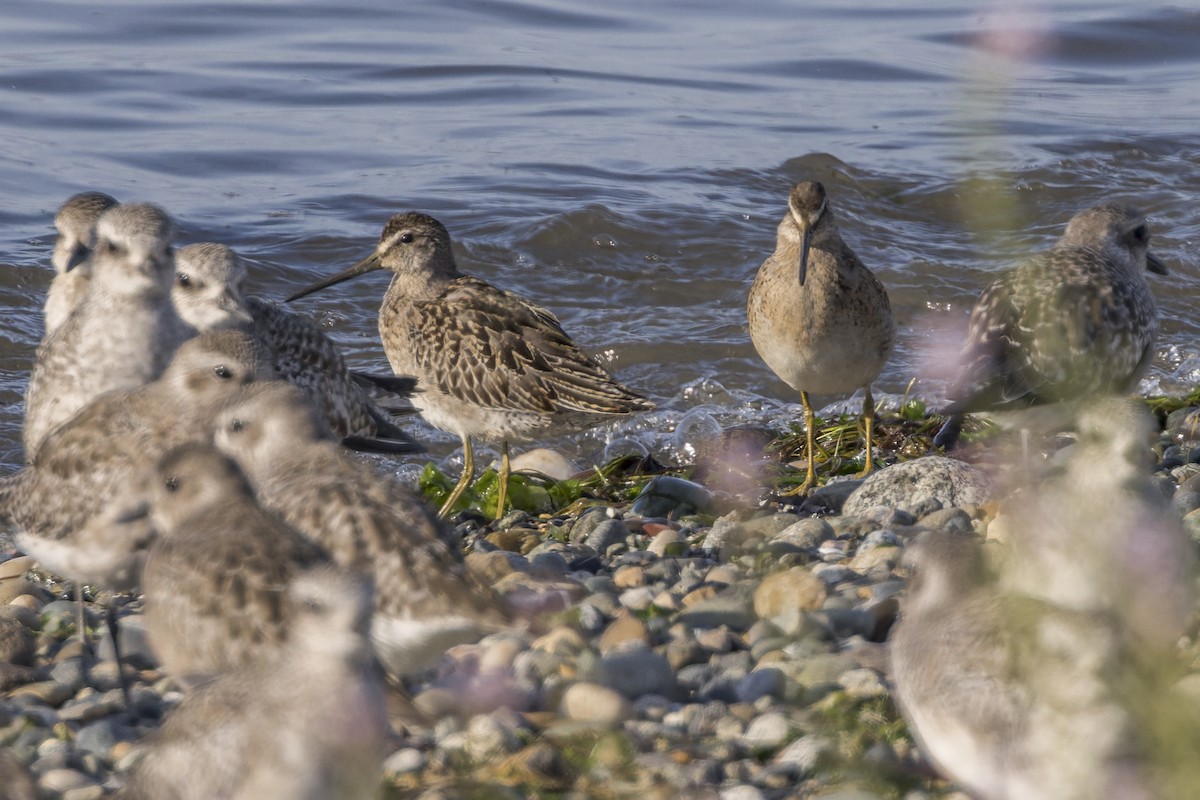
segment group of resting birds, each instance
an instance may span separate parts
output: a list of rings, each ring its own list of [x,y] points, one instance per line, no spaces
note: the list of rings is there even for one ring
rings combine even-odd
[[[252,701],[284,708],[310,701],[309,726],[329,724],[327,747],[302,759],[315,773],[298,777],[295,750],[318,747],[248,734],[233,764],[204,789],[247,797],[290,784],[321,787],[310,796],[357,797],[338,782],[361,782],[362,764],[384,741],[376,660],[392,675],[409,674],[454,643],[513,624],[503,605],[467,571],[441,526],[473,478],[473,438],[501,444],[499,514],[505,509],[509,441],[653,408],[651,402],[620,384],[576,346],[550,311],[457,270],[447,229],[424,213],[399,213],[388,222],[373,253],[361,262],[292,296],[289,300],[376,269],[394,273],[379,315],[379,330],[394,377],[353,374],[319,327],[273,303],[242,295],[245,266],[229,247],[208,243],[174,249],[175,223],[162,209],[89,191],[68,199],[56,216],[55,275],[45,307],[46,331],[29,378],[24,435],[26,468],[0,482],[0,509],[22,548],[57,575],[118,590],[143,589],[148,635],[166,671],[194,690],[172,715],[129,780],[130,798],[161,796],[168,785],[197,779],[186,763],[205,748],[205,730]],[[1105,204],[1077,215],[1054,250],[1005,275],[984,293],[972,314],[960,377],[950,389],[952,421],[938,438],[951,445],[962,413],[1126,391],[1152,356],[1157,315],[1143,272],[1161,270],[1140,212]],[[840,238],[823,185],[804,181],[792,189],[773,255],[764,263],[749,293],[749,334],[765,362],[802,396],[809,439],[806,489],[816,483],[811,395],[865,390],[866,470],[871,470],[874,406],[870,388],[893,349],[895,330],[885,289]],[[397,479],[349,453],[346,446],[400,453],[416,447],[379,395],[408,396],[427,421],[462,437],[464,472],[437,515]],[[321,694],[329,686],[345,687],[335,698]]]

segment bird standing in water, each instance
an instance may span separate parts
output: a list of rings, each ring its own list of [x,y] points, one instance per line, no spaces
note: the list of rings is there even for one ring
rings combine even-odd
[[[556,430],[582,428],[606,418],[652,409],[653,403],[620,384],[576,346],[552,313],[519,296],[459,271],[453,255],[448,231],[436,218],[409,211],[391,217],[373,254],[349,269],[291,295],[289,302],[340,282],[376,270],[389,270],[394,276],[382,303],[378,325],[384,349],[395,374],[415,376],[422,391],[419,402],[423,418],[433,426],[458,434],[464,447],[464,473],[441,507],[440,516],[449,515],[474,476],[472,438],[502,443],[502,454],[498,479],[497,517],[504,513],[509,472],[508,443]]]
[[[822,183],[806,180],[795,185],[789,195],[788,212],[778,226],[775,252],[761,265],[749,293],[747,312],[751,339],[761,358],[786,384],[799,391],[805,415],[807,458],[806,480],[792,493],[801,495],[815,484],[815,417],[809,394],[843,394],[864,387],[863,419],[866,444],[864,475],[872,470],[874,405],[871,387],[892,352],[895,334],[889,299],[882,284],[841,238]]]

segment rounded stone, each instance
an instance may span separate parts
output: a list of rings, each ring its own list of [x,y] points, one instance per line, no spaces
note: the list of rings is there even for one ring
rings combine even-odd
[[[30,666],[36,647],[35,638],[29,629],[17,619],[0,617],[0,663],[13,664],[21,666]]]
[[[943,507],[984,504],[992,497],[991,481],[982,470],[964,462],[941,456],[926,456],[890,466],[873,473],[863,483],[846,501],[842,512],[847,516],[861,516],[871,507],[881,506],[909,511],[928,506],[930,497],[939,502]]]
[[[97,785],[95,780],[77,770],[66,768],[56,768],[48,771],[39,777],[37,784],[43,792],[62,795],[69,791]]]
[[[759,618],[767,619],[798,610],[802,611],[819,609],[824,603],[828,593],[825,583],[804,567],[793,568],[772,574],[763,579],[754,595],[754,609]]]
[[[383,768],[385,775],[393,776],[416,772],[424,768],[426,762],[424,754],[419,749],[411,748],[402,748],[393,753],[385,760]]]
[[[561,711],[564,716],[574,721],[609,726],[616,726],[632,716],[632,707],[629,701],[621,694],[603,685],[587,682],[580,682],[570,686],[564,694],[561,703]]]
[[[755,718],[749,725],[742,737],[742,744],[751,752],[758,754],[772,753],[782,747],[792,733],[792,725],[787,716],[780,712],[769,712]]]
[[[834,537],[835,532],[832,526],[824,519],[810,517],[799,520],[771,538],[769,542],[790,544],[801,549],[815,549],[823,542]]]
[[[678,692],[678,682],[672,666],[663,655],[648,649],[615,653],[602,657],[597,665],[599,682],[630,699],[646,694],[657,694],[673,698]]]
[[[650,634],[645,624],[638,618],[627,615],[617,617],[605,630],[599,639],[598,648],[602,656],[622,650],[648,647],[650,643]]]

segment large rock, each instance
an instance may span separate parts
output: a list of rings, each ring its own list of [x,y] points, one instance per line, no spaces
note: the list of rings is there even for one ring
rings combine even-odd
[[[842,513],[848,516],[860,516],[872,507],[882,506],[910,511],[929,505],[929,500],[935,500],[944,507],[982,504],[991,498],[992,488],[989,478],[979,469],[967,463],[941,456],[928,456],[890,466],[870,475],[845,503]]]

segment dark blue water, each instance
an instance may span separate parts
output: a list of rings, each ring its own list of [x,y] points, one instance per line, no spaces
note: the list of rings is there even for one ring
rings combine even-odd
[[[1174,268],[1170,278],[1154,280],[1165,320],[1158,358],[1143,391],[1179,391],[1200,379],[1196,315],[1200,221],[1200,11],[1175,5],[1083,1],[985,7],[976,2],[819,4],[794,2],[580,3],[554,2],[111,2],[102,4],[17,0],[0,6],[0,302],[0,460],[18,463],[22,396],[41,321],[54,209],[82,188],[160,203],[179,218],[183,241],[222,240],[253,260],[253,290],[276,297],[365,256],[392,212],[415,207],[439,217],[455,236],[463,268],[551,307],[582,344],[607,358],[616,373],[666,406],[638,425],[664,435],[687,409],[705,404],[721,419],[785,419],[795,398],[756,357],[744,328],[744,298],[754,272],[771,249],[789,183],[806,176],[827,182],[846,237],[888,286],[901,332],[898,351],[878,385],[885,397],[913,389],[935,401],[942,385],[929,352],[963,326],[970,303],[995,271],[1052,242],[1074,210],[1116,196],[1150,211],[1157,250]],[[379,276],[340,286],[300,306],[326,322],[359,366],[383,365],[373,319],[387,278]]]

